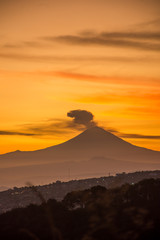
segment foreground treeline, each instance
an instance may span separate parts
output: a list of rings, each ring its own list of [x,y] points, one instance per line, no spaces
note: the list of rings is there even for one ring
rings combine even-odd
[[[9,240],[7,239],[26,240],[32,239],[39,240],[93,240],[144,240],[160,239],[160,179],[148,179],[133,185],[126,184],[119,188],[110,189],[100,186],[93,187],[87,190],[71,192],[66,195],[62,202],[58,202],[55,200],[50,200],[46,203],[42,195],[33,188],[33,192],[38,195],[42,202],[41,206],[31,205],[26,208],[21,208],[13,210],[4,214],[0,215],[0,239]]]
[[[148,179],[152,178],[156,179],[160,178],[160,170],[156,170],[154,171],[144,171],[128,173],[118,173],[114,176],[105,176],[97,178],[93,178],[77,180],[71,180],[67,182],[56,181],[56,182],[49,184],[40,186],[36,186],[37,190],[42,194],[46,201],[50,199],[55,199],[59,201],[62,201],[66,194],[72,191],[83,190],[91,188],[91,187],[100,185],[106,187],[107,189],[112,188],[119,187],[126,183],[134,184],[144,179]],[[19,188],[15,187],[6,191],[0,192],[0,214],[11,210],[17,208],[26,207],[31,204],[37,204],[37,205],[41,203],[40,199],[34,193],[31,188],[26,186]]]

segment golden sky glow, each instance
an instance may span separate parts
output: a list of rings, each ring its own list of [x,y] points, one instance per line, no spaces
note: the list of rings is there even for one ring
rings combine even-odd
[[[135,0],[112,0],[83,0],[79,1],[69,0],[0,0],[0,7],[0,93],[1,109],[0,128],[0,154],[18,149],[23,150],[34,150],[60,143],[78,134],[82,129],[69,128],[67,124],[72,119],[67,118],[67,112],[76,109],[83,109],[93,113],[98,124],[106,129],[113,129],[115,134],[134,144],[160,151],[160,18],[159,14],[160,0],[147,0],[143,1]]]

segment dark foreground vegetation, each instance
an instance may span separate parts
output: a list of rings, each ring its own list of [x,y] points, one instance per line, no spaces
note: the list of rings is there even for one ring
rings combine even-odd
[[[119,187],[127,183],[134,184],[144,179],[154,178],[155,179],[160,178],[160,170],[156,170],[154,171],[145,171],[129,173],[118,173],[114,176],[106,176],[97,178],[93,178],[77,180],[73,180],[66,182],[57,181],[53,183],[46,185],[40,186],[36,186],[36,189],[42,194],[46,201],[50,199],[55,199],[61,202],[66,195],[66,194],[72,191],[83,190],[88,189],[92,187],[100,185],[108,189],[112,188]],[[19,188],[15,187],[13,189],[9,189],[6,191],[0,192],[0,214],[11,210],[15,208],[22,208],[26,207],[31,204],[41,204],[40,199],[34,193],[30,187],[23,187]]]
[[[31,205],[26,208],[15,209],[0,216],[0,239],[9,240],[32,240],[30,239],[39,240],[100,240],[156,240],[160,240],[160,179],[147,179],[133,185],[125,184],[119,188],[107,189],[102,186],[96,186],[86,190],[72,192],[67,194],[61,203],[53,199],[46,202],[42,195],[34,188],[33,192],[38,195],[42,202],[41,206],[35,205]]]

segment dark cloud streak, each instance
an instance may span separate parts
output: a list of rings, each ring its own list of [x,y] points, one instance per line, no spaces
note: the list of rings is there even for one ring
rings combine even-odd
[[[8,49],[6,48],[11,49],[14,48],[12,49],[24,48],[28,47],[29,48],[41,48],[47,45],[45,43],[45,45],[38,41],[21,41],[23,42],[14,43],[16,44],[8,43],[7,43],[1,46],[1,48]]]
[[[154,140],[159,139],[160,139],[160,135],[148,135],[134,134],[120,134],[120,137],[124,138],[128,138],[143,139],[156,139]]]
[[[65,119],[50,119],[40,123],[34,124],[26,124],[21,126],[22,129],[26,131],[31,132],[36,136],[38,135],[43,137],[44,136],[54,136],[54,134],[58,135],[61,134],[68,133],[75,130],[79,130],[81,131],[85,129],[84,126],[80,126],[80,125],[73,122],[74,121],[69,121]]]
[[[145,27],[151,27],[149,26],[154,27],[159,27],[160,25],[160,18],[156,18],[156,19],[149,21],[140,23],[135,26],[137,26],[142,28]]]
[[[43,38],[48,41],[53,42],[57,41],[59,43],[63,43],[71,45],[75,45],[88,46],[96,45],[108,47],[113,47],[130,48],[142,50],[155,51],[160,51],[160,43],[159,45],[160,37],[160,32],[108,32],[103,32],[95,34],[96,33],[90,34],[86,33],[85,35],[84,31],[82,34],[78,35],[68,35],[56,36],[57,37],[52,36]]]
[[[118,56],[113,57],[95,56],[81,56],[83,57],[77,56],[61,56],[63,57],[44,55],[38,55],[20,54],[12,54],[14,53],[5,54],[1,53],[3,54],[0,54],[0,58],[6,59],[10,59],[26,61],[33,62],[46,62],[44,63],[53,62],[62,62],[60,61],[67,62],[83,61],[92,62],[97,62],[95,61],[102,62],[111,62],[109,61],[116,62],[144,62],[149,61],[153,62],[153,61],[157,62],[157,59],[155,58],[151,58],[143,57],[139,58],[125,57],[116,57]]]
[[[20,132],[6,131],[0,131],[0,135],[9,135],[7,136],[11,135],[10,136],[14,135],[27,136],[34,136],[38,134],[32,133],[28,133]]]
[[[43,137],[48,136],[61,135],[77,131],[82,131],[86,129],[87,128],[92,127],[96,125],[96,123],[93,119],[94,117],[92,113],[88,111],[84,110],[74,110],[67,113],[67,116],[73,118],[73,121],[70,121],[66,119],[49,119],[44,121],[40,123],[35,123],[20,125],[21,131],[23,131],[31,133],[35,136]]]
[[[72,110],[74,111],[70,111],[67,115],[68,115],[72,116],[73,120],[74,121],[70,121],[62,119],[55,119],[57,120],[51,119],[47,120],[41,123],[35,124],[29,124],[21,125],[21,131],[0,131],[0,135],[3,136],[12,136],[19,135],[17,136],[40,137],[44,137],[51,136],[53,137],[59,135],[63,135],[68,133],[75,132],[75,130],[79,131],[83,131],[87,128],[96,126],[97,125],[95,121],[93,121],[93,114],[87,111],[83,110]],[[147,139],[158,140],[160,139],[160,135],[146,135],[140,134],[126,133],[122,133],[115,129],[111,128],[106,128],[106,131],[110,132],[116,135],[121,138],[136,139]]]
[[[106,32],[100,34],[100,36],[107,38],[119,38],[117,39],[121,38],[134,39],[138,40],[136,39],[148,40],[152,39],[153,40],[160,40],[160,32],[117,32],[105,33]]]
[[[106,130],[122,138],[138,139],[149,139],[158,140],[160,139],[160,135],[146,135],[140,134],[126,133],[122,133],[115,129],[111,128],[110,128]]]

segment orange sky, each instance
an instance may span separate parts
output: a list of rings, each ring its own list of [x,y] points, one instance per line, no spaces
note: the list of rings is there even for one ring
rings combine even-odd
[[[23,150],[34,150],[60,143],[78,134],[80,130],[68,127],[65,123],[73,120],[66,117],[68,111],[76,109],[83,109],[93,113],[98,124],[106,129],[114,129],[117,135],[134,144],[160,151],[160,69],[160,20],[159,15],[160,1],[154,0],[141,1],[137,0],[112,0],[83,0],[79,1],[69,0],[61,0],[57,1],[51,0],[1,0],[0,5],[0,27],[1,31],[0,46],[0,99],[1,103],[0,108],[1,112],[0,125],[0,154],[18,149]]]

